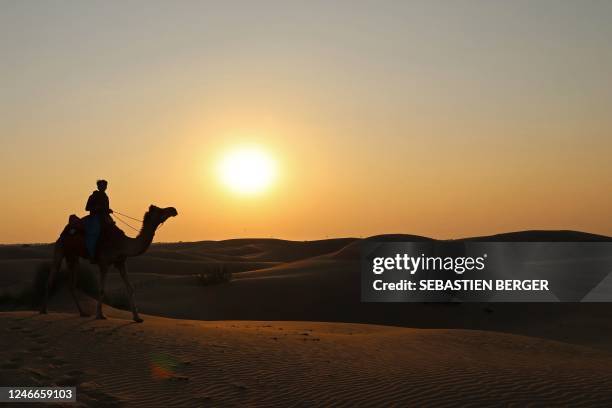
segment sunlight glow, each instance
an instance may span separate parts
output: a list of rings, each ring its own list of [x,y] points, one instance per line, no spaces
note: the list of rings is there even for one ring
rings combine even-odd
[[[232,150],[223,157],[219,165],[219,172],[220,180],[232,191],[241,194],[252,194],[259,193],[267,189],[276,177],[276,163],[269,154],[260,148],[251,147]]]

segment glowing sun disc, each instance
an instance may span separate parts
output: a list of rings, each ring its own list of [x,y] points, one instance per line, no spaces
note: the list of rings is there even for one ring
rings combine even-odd
[[[263,150],[256,148],[241,148],[227,153],[222,159],[219,165],[219,175],[222,182],[231,190],[237,193],[244,194],[253,194],[261,192],[267,189],[274,180],[276,176],[276,168],[274,160]]]

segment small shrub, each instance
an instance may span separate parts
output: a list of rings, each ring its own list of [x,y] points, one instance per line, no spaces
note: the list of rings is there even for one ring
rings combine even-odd
[[[215,270],[197,274],[195,275],[197,283],[200,285],[205,286],[217,284],[230,282],[232,279],[232,274],[225,265],[221,265],[220,267]]]

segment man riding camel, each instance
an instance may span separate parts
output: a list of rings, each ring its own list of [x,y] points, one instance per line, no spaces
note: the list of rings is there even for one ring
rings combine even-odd
[[[96,184],[98,189],[91,194],[88,199],[85,210],[90,212],[90,216],[85,218],[85,240],[87,251],[93,263],[96,257],[96,247],[102,233],[106,225],[114,223],[110,215],[113,211],[109,208],[109,199],[105,192],[107,188],[108,184],[106,180],[98,180]]]
[[[75,292],[77,280],[77,268],[80,258],[85,258],[99,265],[100,277],[98,300],[96,310],[96,319],[105,319],[102,309],[106,276],[110,267],[115,267],[119,272],[125,284],[134,321],[141,322],[134,298],[134,289],[129,281],[125,264],[127,258],[142,255],[150,246],[153,241],[156,230],[167,220],[178,215],[177,210],[173,207],[161,208],[151,204],[142,219],[142,227],[136,237],[128,237],[122,230],[117,227],[110,216],[114,212],[110,209],[108,197],[105,192],[108,184],[105,180],[97,180],[98,189],[91,194],[86,205],[86,210],[90,212],[88,216],[81,218],[74,214],[69,215],[68,223],[62,231],[53,248],[53,260],[49,273],[46,278],[40,312],[47,313],[47,304],[49,297],[49,291],[64,261],[68,267],[71,281],[70,292],[82,317],[86,315],[80,304]]]

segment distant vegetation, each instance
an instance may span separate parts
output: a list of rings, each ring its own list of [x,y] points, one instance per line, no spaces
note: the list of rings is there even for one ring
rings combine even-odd
[[[212,285],[222,283],[230,282],[232,279],[232,274],[224,264],[222,264],[217,268],[211,271],[206,272],[197,274],[195,276],[198,284],[204,286]]]

